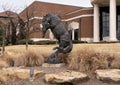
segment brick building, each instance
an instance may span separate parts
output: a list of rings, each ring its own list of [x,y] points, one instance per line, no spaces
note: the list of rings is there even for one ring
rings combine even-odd
[[[7,35],[12,35],[12,28],[10,24],[10,21],[9,18],[12,18],[15,21],[16,17],[17,17],[17,13],[11,11],[5,11],[0,13],[0,23],[2,26],[1,26],[0,29],[4,28],[6,30],[6,37]],[[1,27],[2,27],[2,28]]]
[[[23,10],[20,14],[21,17],[25,20],[26,20],[26,14],[28,13],[30,17],[29,16],[29,20],[34,24],[31,25],[31,29],[29,30],[31,30],[30,35],[30,39],[37,40],[42,40],[43,38],[41,36],[41,21],[44,15],[46,15],[48,13],[54,13],[60,15],[62,18],[62,20],[68,30],[71,34],[72,41],[73,40],[77,40],[88,41],[92,41],[93,39],[93,8],[91,7],[87,8],[83,7],[79,7],[75,6],[65,5],[49,3],[37,1],[34,2],[29,6]],[[48,39],[53,40],[54,38],[54,37],[51,32],[50,29],[47,33],[47,34],[46,38],[43,39]]]
[[[7,17],[8,19],[8,17],[15,18],[17,14],[17,13],[10,11],[3,11],[5,12],[0,12],[0,21],[4,23],[8,23]]]
[[[93,7],[81,7],[66,5],[56,4],[43,2],[37,1],[34,2],[29,6],[23,10],[20,14],[20,15],[26,22],[26,13],[30,14],[29,15],[29,19],[31,22],[30,34],[29,38],[35,40],[43,40],[43,38],[41,36],[41,21],[44,15],[45,15],[48,13],[52,13],[59,14],[62,18],[62,20],[68,30],[71,34],[71,38],[74,40],[79,40],[92,42],[107,41],[116,41],[120,40],[120,10],[119,12],[120,6],[120,1],[118,0],[90,0]],[[50,30],[48,30],[46,38],[44,38],[44,40],[47,39],[54,40],[54,36],[52,34]],[[0,18],[3,18],[3,14],[4,14],[5,13],[0,14]]]

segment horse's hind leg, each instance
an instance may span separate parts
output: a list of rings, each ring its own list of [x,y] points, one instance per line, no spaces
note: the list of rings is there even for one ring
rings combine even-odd
[[[64,45],[66,45],[66,41],[62,40],[61,40],[59,44],[59,47],[55,47],[54,49],[57,49],[55,53],[51,54],[48,58],[48,61],[46,62],[53,64],[61,63],[61,62],[58,56],[59,53],[64,53]]]

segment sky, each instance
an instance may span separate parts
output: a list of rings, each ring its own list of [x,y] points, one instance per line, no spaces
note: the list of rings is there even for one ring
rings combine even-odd
[[[77,6],[84,7],[91,7],[92,6],[90,2],[90,0],[0,0],[0,12],[4,11],[5,10],[9,10],[19,13],[23,10],[24,10],[24,8],[28,6],[35,1],[39,1],[46,2],[55,3],[69,5]]]

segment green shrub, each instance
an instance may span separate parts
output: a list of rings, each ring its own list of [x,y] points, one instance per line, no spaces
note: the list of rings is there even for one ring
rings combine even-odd
[[[72,40],[73,44],[85,43],[87,43],[87,41],[76,40]]]
[[[44,40],[42,41],[33,42],[35,43],[33,44],[39,45],[43,45],[56,44],[58,42],[56,41]],[[71,42],[74,44],[84,43],[87,43],[87,41],[74,40]]]
[[[46,40],[48,41],[43,40],[45,41],[40,41],[34,42],[34,44],[39,45],[43,45],[56,44],[57,42],[58,41],[54,41]],[[75,44],[83,43],[87,43],[87,41],[74,40],[72,40],[72,43]]]
[[[21,45],[26,44],[26,40],[24,38],[23,40],[19,40],[18,39],[17,44]],[[33,44],[33,40],[28,40],[28,44]]]
[[[1,40],[0,42],[0,46],[2,46],[3,42]],[[9,45],[7,44],[9,43],[5,42],[5,46]]]
[[[45,41],[40,41],[34,42],[34,44],[39,45],[47,45],[52,44],[56,44],[56,41],[52,41],[48,40],[47,41],[43,40]]]
[[[33,40],[29,40],[28,43],[29,44],[42,45],[47,45],[56,44],[58,42],[56,41],[46,40],[38,41],[34,42]],[[74,40],[72,40],[73,44],[86,43],[88,42],[86,41]],[[26,40],[24,39],[23,40],[19,40],[18,39],[17,44],[23,45],[26,44]]]
[[[2,35],[1,37],[0,35],[0,41],[4,40],[3,39]]]
[[[0,44],[1,47],[3,43],[3,42],[1,39]],[[6,40],[5,45],[5,46],[9,44],[8,43]]]
[[[0,46],[2,46],[2,41],[0,41]]]

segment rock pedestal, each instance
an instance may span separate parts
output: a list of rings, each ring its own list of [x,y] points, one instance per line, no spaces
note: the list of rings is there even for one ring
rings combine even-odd
[[[44,63],[43,62],[42,67],[61,67],[65,66],[65,63],[54,64]]]

